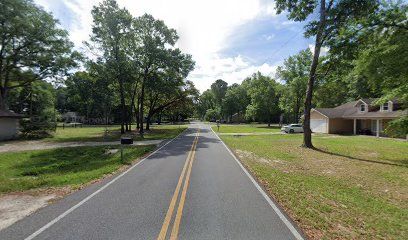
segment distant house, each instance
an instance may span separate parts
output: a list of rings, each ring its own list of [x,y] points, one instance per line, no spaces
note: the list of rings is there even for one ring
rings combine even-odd
[[[0,140],[9,140],[17,137],[19,130],[19,121],[22,117],[22,115],[14,113],[14,112],[7,110],[0,110]]]
[[[79,115],[78,113],[74,112],[68,112],[66,113],[65,113],[61,116],[63,121],[66,123],[83,123],[84,121],[84,117]]]
[[[311,129],[313,132],[324,133],[342,133],[365,134],[379,136],[384,135],[382,130],[386,129],[388,123],[392,120],[398,118],[407,113],[407,111],[402,109],[398,101],[389,101],[379,106],[374,104],[373,103],[378,99],[362,99],[351,102],[332,108],[316,108],[311,110]]]
[[[245,118],[244,114],[240,113],[237,113],[233,114],[229,120],[229,122],[234,123],[240,123],[245,122]]]

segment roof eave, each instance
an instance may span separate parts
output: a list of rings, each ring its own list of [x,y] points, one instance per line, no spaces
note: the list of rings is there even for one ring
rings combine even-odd
[[[313,108],[312,107],[311,111],[315,111],[327,118],[331,118],[321,112]]]

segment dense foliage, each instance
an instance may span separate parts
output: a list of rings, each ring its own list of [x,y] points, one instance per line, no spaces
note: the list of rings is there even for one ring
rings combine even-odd
[[[58,27],[58,20],[29,0],[1,1],[0,28],[1,45],[0,58],[0,110],[12,110],[29,117],[31,123],[35,119],[42,119],[40,125],[37,120],[35,125],[46,131],[55,126],[58,116],[64,117],[66,113],[77,116],[74,121],[85,123],[108,123],[117,122],[121,124],[121,132],[130,131],[132,122],[136,121],[140,134],[144,133],[144,125],[148,129],[154,118],[161,122],[163,117],[177,121],[191,116],[193,102],[198,93],[192,82],[186,80],[187,75],[194,69],[194,62],[190,55],[182,53],[175,45],[178,39],[177,31],[166,26],[163,21],[155,19],[147,14],[134,18],[127,9],[119,7],[115,0],[106,0],[96,5],[91,12],[93,19],[92,32],[86,45],[88,53],[92,53],[92,58],[86,59],[73,49],[73,45],[68,39],[68,32]],[[81,71],[74,72],[78,65],[82,59]]]
[[[316,44],[312,53],[309,49],[301,51],[285,60],[282,66],[278,67],[276,78],[281,84],[277,84],[273,92],[263,92],[270,97],[257,102],[264,104],[265,109],[269,104],[280,105],[272,112],[277,113],[283,112],[283,122],[299,122],[304,115],[305,128],[309,128],[307,124],[308,115],[312,107],[334,107],[350,101],[362,98],[378,98],[377,105],[389,100],[397,100],[403,109],[408,107],[408,48],[406,42],[408,38],[408,5],[400,1],[325,1],[276,1],[278,13],[286,11],[290,20],[301,21],[310,20],[308,16],[318,11],[319,19],[309,21],[304,32],[307,37],[316,36]],[[241,121],[245,120],[268,121],[268,113],[257,113],[254,93],[259,90],[258,85],[248,84],[246,79],[241,85],[229,86],[221,105],[213,89],[205,91],[200,97],[197,107],[198,117],[204,117],[208,120],[224,118],[231,121],[231,116],[244,113]],[[391,135],[403,136],[407,134],[406,116],[391,123],[387,132]],[[320,57],[320,49],[325,46],[328,51],[326,55]],[[311,136],[305,138],[305,146],[311,146]],[[277,121],[276,116],[273,121]]]
[[[248,77],[240,84],[229,84],[221,79],[214,81],[210,88],[200,95],[192,82],[185,79],[194,68],[193,58],[176,47],[178,33],[163,22],[147,14],[135,17],[126,9],[119,6],[115,0],[106,0],[96,5],[91,12],[93,19],[92,32],[86,45],[88,53],[92,53],[92,58],[86,59],[73,49],[73,45],[68,39],[68,32],[59,28],[58,20],[29,0],[1,0],[0,29],[0,110],[12,110],[28,117],[24,123],[25,129],[43,128],[47,131],[55,127],[56,120],[71,112],[75,112],[83,123],[120,123],[122,133],[131,130],[131,123],[135,122],[141,134],[154,121],[160,122],[165,120],[178,121],[192,116],[193,111],[200,118],[208,120],[220,120],[232,122],[252,121],[273,122],[298,122],[304,120],[305,128],[309,128],[309,115],[311,107],[332,107],[360,98],[379,98],[377,105],[390,99],[397,100],[405,109],[408,104],[408,46],[405,41],[408,37],[407,4],[402,1],[323,1],[275,1],[278,13],[286,12],[289,19],[297,21],[308,21],[305,28],[305,37],[315,37],[313,52],[307,49],[287,58],[277,71],[275,76],[264,76],[258,72]],[[390,124],[389,134],[406,135],[406,118],[402,118]],[[306,130],[305,145],[311,147],[311,137]],[[320,50],[324,47],[329,51],[320,57]],[[77,67],[82,63],[80,71]]]

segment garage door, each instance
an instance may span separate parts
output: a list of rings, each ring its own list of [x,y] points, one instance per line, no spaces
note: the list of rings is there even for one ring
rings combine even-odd
[[[327,120],[325,119],[311,119],[311,128],[312,132],[321,133],[327,133]]]

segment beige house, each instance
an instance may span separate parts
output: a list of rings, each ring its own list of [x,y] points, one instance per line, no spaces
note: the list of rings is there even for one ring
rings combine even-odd
[[[314,132],[322,133],[351,134],[349,133],[358,134],[374,135],[378,137],[384,135],[383,131],[387,126],[388,122],[394,119],[398,118],[407,113],[407,111],[401,109],[401,105],[396,101],[389,101],[379,106],[372,103],[378,99],[362,99],[344,104],[333,108],[316,108],[311,110],[311,130]]]
[[[9,140],[14,138],[17,137],[19,130],[19,121],[22,117],[22,115],[18,114],[15,113],[10,111],[0,110],[0,141],[3,140]]]

